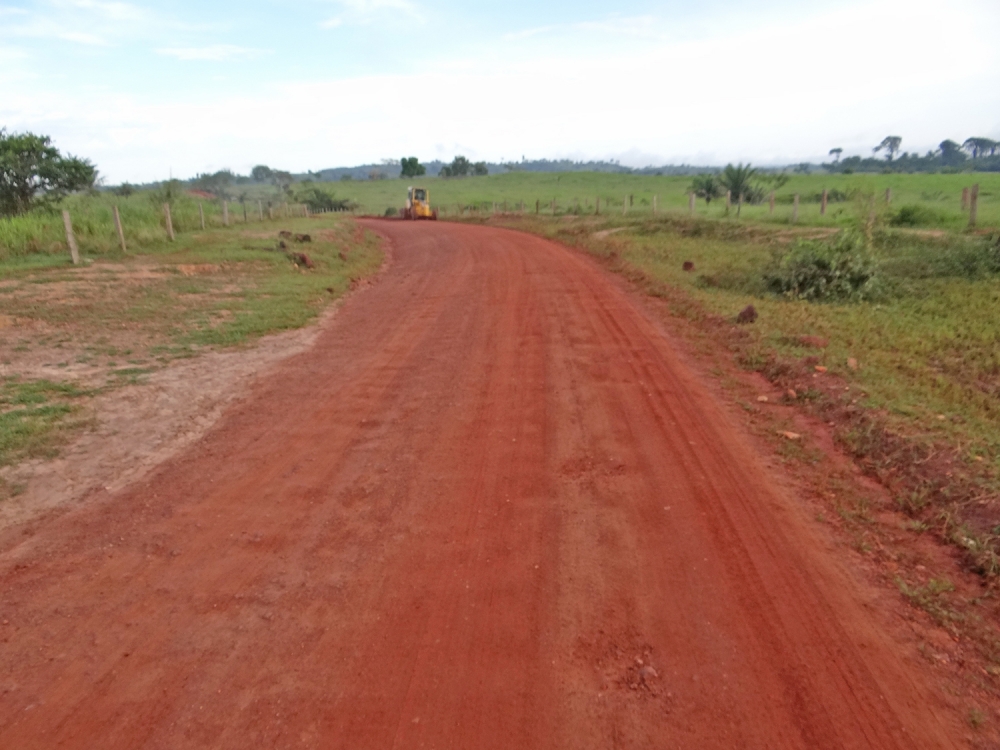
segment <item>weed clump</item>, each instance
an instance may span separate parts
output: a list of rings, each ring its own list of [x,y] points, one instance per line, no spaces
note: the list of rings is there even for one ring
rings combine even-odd
[[[932,226],[941,224],[944,220],[943,214],[929,206],[915,205],[904,205],[888,219],[891,226],[907,227]]]
[[[799,241],[783,256],[777,259],[764,274],[764,280],[769,291],[791,299],[814,301],[863,301],[877,296],[878,290],[877,264],[869,252],[863,237],[853,230],[843,230],[831,241]]]

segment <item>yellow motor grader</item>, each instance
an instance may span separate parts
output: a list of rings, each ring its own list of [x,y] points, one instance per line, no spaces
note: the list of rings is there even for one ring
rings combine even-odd
[[[431,209],[429,199],[429,192],[426,188],[420,187],[409,187],[408,189],[406,205],[403,211],[403,219],[422,219],[437,220],[437,211]]]

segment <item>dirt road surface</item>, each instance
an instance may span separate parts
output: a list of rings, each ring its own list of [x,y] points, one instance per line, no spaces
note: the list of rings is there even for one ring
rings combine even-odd
[[[863,597],[721,408],[634,299],[587,258],[543,240],[503,230],[438,223],[370,222],[391,240],[392,265],[375,286],[350,298],[311,350],[291,359],[228,412],[214,430],[137,485],[96,497],[53,519],[0,535],[0,745],[7,748],[877,748],[950,747],[957,729],[906,649],[880,631]]]

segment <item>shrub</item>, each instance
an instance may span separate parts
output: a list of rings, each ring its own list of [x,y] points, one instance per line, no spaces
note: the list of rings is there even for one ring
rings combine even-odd
[[[856,231],[844,230],[837,235],[832,242],[810,241],[799,241],[764,273],[765,284],[770,291],[789,298],[816,301],[849,300],[858,301],[871,298],[877,294],[877,266],[865,246],[864,240]]]
[[[889,222],[892,226],[901,226],[910,227],[932,225],[940,223],[943,217],[939,212],[930,207],[919,205],[903,205],[895,214],[890,217]]]

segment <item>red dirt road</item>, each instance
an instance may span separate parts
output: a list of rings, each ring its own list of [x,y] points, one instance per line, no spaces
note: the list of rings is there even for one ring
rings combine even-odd
[[[0,746],[7,748],[802,748],[949,748],[960,734],[907,651],[880,632],[852,584],[707,391],[684,365],[656,324],[590,260],[540,239],[502,230],[437,223],[373,222],[392,242],[394,261],[376,285],[350,299],[313,349],[289,361],[229,412],[207,437],[142,483],[0,539]]]

